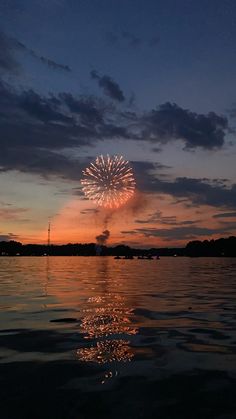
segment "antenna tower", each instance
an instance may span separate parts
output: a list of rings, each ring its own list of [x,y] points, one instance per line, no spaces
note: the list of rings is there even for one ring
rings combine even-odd
[[[50,221],[49,219],[48,228],[48,242],[47,243],[49,247],[51,243],[50,237],[51,229],[51,227]]]

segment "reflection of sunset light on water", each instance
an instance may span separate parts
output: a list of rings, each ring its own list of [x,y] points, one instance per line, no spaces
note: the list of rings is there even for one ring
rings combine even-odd
[[[131,327],[130,324],[131,323],[128,316],[132,314],[132,310],[125,307],[122,298],[117,296],[113,296],[113,303],[106,302],[104,298],[100,297],[97,298],[93,297],[93,299],[88,301],[90,302],[101,303],[105,304],[101,307],[97,307],[90,309],[85,310],[86,316],[82,320],[81,327],[86,331],[87,335],[85,338],[96,338],[113,334],[127,334],[129,335],[136,334],[136,329]]]
[[[131,326],[131,322],[129,318],[133,311],[124,305],[124,298],[118,295],[112,295],[108,294],[104,297],[98,296],[89,298],[88,302],[92,307],[84,310],[85,316],[82,318],[81,327],[86,333],[83,339],[101,339],[91,346],[79,349],[75,352],[79,360],[87,362],[93,362],[101,364],[115,362],[125,362],[130,361],[133,357],[133,353],[132,349],[129,345],[130,341],[125,339],[123,335],[133,335],[137,333],[137,329]],[[119,334],[122,338],[115,339],[111,337]],[[110,336],[111,338],[109,339],[102,340],[102,338],[106,338]]]
[[[100,341],[96,343],[96,346],[92,346],[87,348],[78,349],[76,353],[79,360],[87,362],[95,362],[99,364],[104,364],[114,362],[121,362],[121,361],[125,362],[130,361],[134,356],[131,349],[129,345],[130,342],[125,340],[119,339],[121,340],[110,340]]]

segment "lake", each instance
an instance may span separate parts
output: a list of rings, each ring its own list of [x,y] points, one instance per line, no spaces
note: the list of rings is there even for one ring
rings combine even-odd
[[[115,260],[110,257],[0,257],[1,294],[0,311],[1,320],[0,345],[1,419],[67,419],[114,418],[203,419],[236,419],[236,258],[196,258],[164,257],[159,260]]]

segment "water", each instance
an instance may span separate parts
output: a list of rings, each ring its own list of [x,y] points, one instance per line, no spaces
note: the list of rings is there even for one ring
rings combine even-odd
[[[130,418],[191,419],[195,418],[224,419],[236,418],[236,259],[224,258],[162,258],[158,260],[117,260],[107,257],[37,257],[1,257],[0,262],[1,292],[0,312],[1,320],[0,342],[1,406],[1,419],[45,419]]]

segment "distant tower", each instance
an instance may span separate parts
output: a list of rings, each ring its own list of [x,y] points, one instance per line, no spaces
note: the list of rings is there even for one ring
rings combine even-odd
[[[51,243],[50,240],[50,236],[51,228],[50,221],[49,219],[48,228],[48,243],[47,241],[48,247],[49,247]]]

